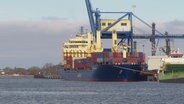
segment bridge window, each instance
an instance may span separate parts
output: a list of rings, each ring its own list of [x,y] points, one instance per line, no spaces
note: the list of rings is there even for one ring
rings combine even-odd
[[[66,46],[65,44],[64,48],[68,48],[67,44]]]
[[[114,40],[114,44],[117,44],[117,40]]]
[[[121,26],[127,26],[127,23],[121,23]]]
[[[112,23],[108,23],[108,26],[112,25],[110,24]]]
[[[102,26],[106,26],[106,23],[102,23]]]
[[[69,41],[69,43],[89,43],[86,41]]]
[[[78,46],[76,45],[71,45],[70,48],[78,48]]]

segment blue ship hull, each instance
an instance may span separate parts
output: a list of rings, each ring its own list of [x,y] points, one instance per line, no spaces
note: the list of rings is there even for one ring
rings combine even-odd
[[[78,80],[89,81],[143,81],[147,80],[147,79],[146,75],[140,73],[141,69],[142,71],[141,65],[137,65],[125,64],[123,65],[99,65],[95,66],[90,70],[62,70],[61,73],[61,78],[65,80]],[[127,70],[129,69],[134,69],[132,70]]]

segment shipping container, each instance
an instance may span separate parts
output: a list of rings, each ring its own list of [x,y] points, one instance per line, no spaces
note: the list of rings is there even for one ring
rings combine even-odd
[[[64,69],[72,69],[72,64],[64,64]]]
[[[130,57],[130,52],[127,52],[127,57]]]
[[[117,58],[118,57],[118,53],[116,52],[113,53],[113,58]]]
[[[106,47],[103,51],[103,52],[107,52],[110,53],[111,51],[111,49],[107,48]]]
[[[97,61],[97,58],[93,58],[90,60],[94,63],[98,62]]]
[[[127,59],[128,63],[131,64],[137,64],[139,59],[140,58],[130,57],[128,58]]]
[[[79,63],[75,63],[74,65],[74,69],[81,70],[85,70],[90,69],[90,64]]]
[[[140,62],[145,62],[145,57],[139,57]]]
[[[139,55],[137,51],[134,51],[134,57],[139,57]]]
[[[120,52],[114,52],[113,54],[113,58],[122,58],[122,53]]]
[[[113,61],[112,63],[115,64],[122,64],[123,63],[122,58],[113,58],[112,62]]]
[[[112,58],[113,58],[113,53],[109,53],[109,57]]]
[[[72,56],[64,56],[64,60],[72,60]]]
[[[97,58],[97,62],[101,62],[99,63],[103,62],[103,58]]]
[[[97,58],[103,58],[103,53],[97,53]]]
[[[91,60],[90,58],[91,62],[96,63],[97,61],[96,53],[92,53],[91,56]]]
[[[112,63],[112,58],[104,58],[104,62],[107,62]]]
[[[104,59],[105,58],[111,58],[112,57],[112,53],[107,52],[103,52]]]
[[[143,57],[144,55],[144,53],[142,52],[137,53],[139,54],[139,57]]]
[[[127,58],[123,58],[122,60],[122,64],[123,62],[124,64],[128,62]]]
[[[97,58],[97,53],[91,53],[91,57],[93,58]]]

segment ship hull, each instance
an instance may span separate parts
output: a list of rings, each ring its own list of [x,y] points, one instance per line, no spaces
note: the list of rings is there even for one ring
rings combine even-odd
[[[62,70],[61,73],[61,78],[65,80],[78,80],[89,81],[143,81],[147,80],[147,79],[146,75],[141,74],[139,71],[141,71],[141,65],[134,65],[126,64],[124,65],[99,65],[95,66],[90,70]],[[132,70],[127,70],[130,69]]]
[[[175,83],[184,83],[184,64],[167,64],[166,67],[166,71],[163,72],[159,74],[159,80],[160,82]]]
[[[184,77],[182,78],[173,78],[169,79],[159,80],[159,82],[164,83],[184,83]]]

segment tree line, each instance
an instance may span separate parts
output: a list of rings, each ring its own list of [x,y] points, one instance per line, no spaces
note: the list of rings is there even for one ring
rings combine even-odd
[[[2,73],[3,71],[5,75],[11,75],[15,74],[24,75],[36,75],[40,74],[45,75],[59,75],[60,71],[62,67],[61,65],[54,65],[51,63],[46,63],[42,68],[35,66],[33,66],[29,68],[25,68],[13,67],[15,68],[6,67],[2,69],[0,69]]]

